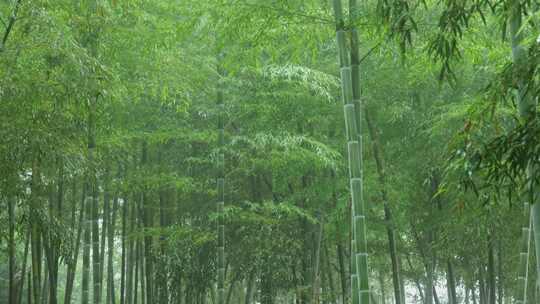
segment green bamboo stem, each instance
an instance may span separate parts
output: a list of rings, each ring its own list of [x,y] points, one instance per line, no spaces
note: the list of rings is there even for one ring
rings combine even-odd
[[[141,298],[150,304],[154,297],[154,256],[152,250],[151,251],[153,240],[151,234],[145,234],[142,241],[143,245],[144,264],[141,262],[141,267],[144,271],[141,275],[142,286],[140,291],[146,294]],[[142,225],[145,229],[153,227],[153,221],[154,215],[153,213],[152,202],[149,198],[149,194],[147,189],[143,189],[141,197],[140,211],[141,215],[140,216]],[[149,150],[147,141],[146,140],[142,142],[141,167],[145,170],[149,163]]]
[[[95,148],[95,100],[90,100],[88,106],[88,128],[87,151],[87,158],[89,166],[86,175],[86,192],[87,196],[85,203],[83,250],[83,267],[82,290],[82,304],[89,304],[90,266],[90,261],[91,257],[90,252],[92,247],[93,255],[92,263],[93,267],[93,281],[94,293],[96,292],[96,282],[98,278],[99,268],[99,237],[96,232],[98,228],[97,217],[97,207],[96,188],[94,158]],[[97,300],[94,294],[94,303]]]
[[[351,84],[352,102],[354,105],[358,136],[358,163],[360,171],[358,174],[358,180],[353,180],[351,185],[352,189],[355,212],[355,217],[356,243],[356,250],[357,268],[360,297],[360,304],[369,303],[371,298],[368,276],[367,246],[366,235],[365,208],[362,193],[362,151],[363,145],[361,133],[362,111],[362,106],[360,96],[360,77],[359,54],[359,41],[358,32],[355,26],[358,8],[356,0],[350,0],[349,3],[351,46],[350,54],[351,64]]]
[[[91,212],[91,205],[90,200],[87,196],[84,203],[84,211],[84,222],[83,251],[82,279],[82,293],[81,304],[89,304],[89,294],[90,272],[90,258],[91,236],[91,220],[90,216]],[[87,182],[86,186],[87,194],[90,190]]]
[[[218,80],[217,97],[217,103],[218,117],[217,124],[218,136],[217,143],[218,147],[217,170],[217,211],[218,215],[217,230],[217,293],[217,304],[224,304],[225,296],[225,234],[224,217],[223,219],[225,197],[224,190],[225,184],[224,165],[225,158],[223,149],[225,144],[224,133],[224,110],[223,93]],[[218,65],[218,72],[221,77],[220,68]]]
[[[515,71],[517,87],[516,97],[519,110],[520,117],[525,121],[536,119],[536,100],[527,94],[527,87],[523,80],[518,76],[521,70],[527,62],[527,53],[522,44],[523,40],[522,28],[522,12],[520,0],[511,1],[509,24],[512,52],[512,58]],[[516,297],[516,303],[521,304],[527,304],[527,299],[528,263],[530,247],[531,229],[533,229],[535,240],[540,240],[540,224],[533,225],[533,220],[540,223],[540,206],[537,200],[537,191],[533,181],[529,181],[528,184],[531,202],[525,204],[525,219],[529,222],[522,228],[522,242],[518,278],[518,293]],[[527,172],[527,178],[530,179],[535,176],[536,168],[529,166]],[[540,253],[540,242],[535,242],[537,258]],[[537,267],[537,275],[540,275],[540,267]]]
[[[125,304],[125,300],[126,296],[125,294],[126,286],[126,276],[127,272],[126,259],[126,246],[127,242],[126,238],[127,226],[127,220],[128,220],[127,216],[128,212],[127,200],[128,194],[124,191],[122,195],[123,200],[122,205],[121,236],[121,268],[120,291],[120,304]],[[126,168],[124,169],[123,178],[127,178]]]
[[[364,304],[370,303],[367,257],[367,248],[365,222],[365,209],[362,197],[362,141],[360,129],[360,108],[359,89],[355,100],[354,98],[352,69],[349,63],[349,58],[346,46],[346,32],[341,0],[334,0],[333,5],[336,24],[336,32],[340,66],[340,71],[342,87],[342,95],[346,128],[348,153],[350,186],[352,205],[352,221],[351,226],[352,230],[351,259],[351,288],[353,304],[359,303]],[[355,7],[354,0],[351,7]],[[359,70],[355,66],[355,73]],[[358,77],[357,74],[353,77]]]
[[[19,287],[17,291],[16,302],[13,303],[20,304],[22,303],[23,296],[24,298],[23,292],[25,281],[27,270],[26,272],[27,266],[28,255],[30,240],[30,233],[29,229],[26,234],[26,238],[22,262],[21,277],[21,279]],[[30,281],[29,284],[31,283]]]
[[[126,275],[125,304],[132,304],[134,296],[134,285],[137,285],[134,282],[135,273],[134,268],[136,264],[136,257],[135,253],[136,249],[135,241],[133,237],[127,237],[127,251],[126,268],[127,266]],[[126,236],[135,231],[136,229],[136,225],[135,221],[136,215],[136,207],[135,209],[136,199],[133,194],[131,201],[125,202],[129,214],[128,216],[129,220],[128,229]]]
[[[96,112],[97,96],[89,102],[89,131],[88,146],[89,176],[89,189],[91,210],[91,231],[92,253],[92,270],[93,292],[93,304],[100,304],[101,300],[101,263],[102,265],[100,250],[99,211],[98,194],[98,190],[95,161],[95,156],[96,142],[95,133],[96,125],[95,121],[96,117]]]
[[[83,187],[79,214],[78,221],[75,220],[76,200],[76,182],[74,182],[72,202],[72,228],[74,229],[77,222],[77,231],[76,236],[74,240],[74,249],[71,255],[71,259],[68,264],[67,271],[66,284],[64,298],[64,304],[71,304],[74,283],[77,267],[81,241],[85,224],[84,223],[84,216],[86,193],[86,189],[87,188]]]
[[[392,269],[392,277],[394,292],[395,303],[398,304],[404,303],[402,299],[403,290],[401,285],[402,279],[400,273],[400,268],[397,250],[394,223],[392,213],[389,203],[388,195],[386,187],[386,176],[385,172],[384,159],[380,148],[378,136],[376,128],[369,114],[368,108],[364,106],[364,114],[367,124],[369,134],[371,138],[373,155],[375,159],[377,171],[381,188],[381,198],[383,202],[384,214],[388,239],[389,254],[390,254]]]
[[[112,213],[110,216],[109,226],[108,233],[108,246],[107,269],[107,281],[106,304],[115,304],[115,293],[113,260],[114,252],[114,240],[116,225],[116,217],[118,209],[119,199],[119,192],[120,191],[116,190],[114,195]]]
[[[111,177],[110,174],[110,160],[107,160],[105,166],[103,182],[103,202],[102,223],[100,243],[100,275],[101,284],[103,287],[103,282],[105,275],[105,264],[107,263],[105,257],[105,247],[108,246],[107,240],[108,236],[108,232],[110,229],[111,199],[110,190]],[[106,282],[105,289],[105,303],[107,304],[108,286]]]
[[[42,254],[41,256],[42,251],[41,228],[39,224],[39,214],[40,202],[39,198],[41,181],[40,174],[40,162],[39,149],[36,149],[36,153],[32,168],[31,193],[30,227],[31,245],[31,268],[32,286],[34,287],[32,290],[32,299],[34,303],[40,303],[41,301],[39,289],[41,282]]]
[[[8,201],[9,237],[8,244],[9,260],[8,265],[9,263],[9,272],[8,303],[15,303],[15,289],[14,285],[15,279],[14,281],[15,273],[15,226],[14,205],[15,207],[14,199],[9,196]]]
[[[527,292],[529,253],[530,249],[530,239],[531,235],[530,232],[531,222],[530,207],[529,203],[524,203],[524,216],[526,224],[522,227],[522,240],[521,244],[519,264],[518,269],[518,285],[516,299],[516,304],[527,304]]]

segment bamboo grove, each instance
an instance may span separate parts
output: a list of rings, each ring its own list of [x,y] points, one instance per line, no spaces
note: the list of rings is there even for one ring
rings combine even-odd
[[[410,304],[528,304],[540,302],[540,204],[538,200],[540,133],[538,114],[540,43],[540,4],[530,0],[298,0],[276,1],[248,0],[82,0],[1,0],[0,5],[0,304]]]

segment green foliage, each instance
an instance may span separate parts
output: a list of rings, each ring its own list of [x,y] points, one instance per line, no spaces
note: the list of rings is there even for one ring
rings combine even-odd
[[[246,290],[250,278],[261,295],[266,281],[276,302],[293,293],[305,302],[314,285],[312,270],[319,263],[320,298],[335,299],[348,286],[349,264],[350,202],[345,137],[333,19],[330,5],[322,1],[194,1],[111,1],[22,1],[10,34],[0,48],[0,259],[7,255],[8,215],[5,201],[16,201],[15,223],[16,261],[19,268],[31,222],[37,224],[42,240],[56,250],[60,261],[59,290],[64,290],[65,265],[73,261],[79,228],[85,180],[96,174],[99,223],[105,223],[105,199],[119,198],[114,239],[114,282],[118,284],[122,236],[125,232],[127,251],[141,245],[139,263],[154,261],[156,289],[166,286],[169,298],[210,299],[216,284],[216,195],[215,164],[220,150],[225,154],[226,287],[236,284]],[[363,2],[345,27],[358,26],[360,37],[360,95],[379,131],[386,183],[381,185],[365,122],[359,123],[363,140],[363,173],[371,274],[382,274],[385,287],[391,272],[386,228],[394,229],[407,291],[417,284],[426,289],[426,263],[432,258],[438,265],[434,281],[444,282],[444,262],[453,261],[460,284],[474,287],[487,258],[487,233],[496,237],[502,272],[501,284],[509,294],[516,288],[517,250],[522,210],[508,203],[531,193],[523,192],[540,182],[538,174],[526,178],[527,167],[538,167],[540,127],[536,119],[518,119],[516,91],[521,83],[532,100],[540,95],[538,14],[533,1],[518,1],[524,19],[520,31],[528,59],[521,64],[511,63],[507,29],[511,1],[422,1],[382,0]],[[223,89],[226,147],[216,147],[216,85]],[[88,154],[90,104],[96,102],[96,150],[92,160]],[[0,6],[0,40],[4,35],[17,1],[1,1]],[[381,193],[384,189],[394,218],[386,221]],[[316,254],[319,226],[322,230],[320,253]],[[244,302],[233,289],[231,303]],[[372,280],[372,289],[379,293],[379,282]],[[79,286],[80,268],[76,269],[75,286]],[[73,302],[80,300],[80,290],[75,289]],[[5,289],[1,267],[0,289]],[[29,209],[36,198],[38,209]]]

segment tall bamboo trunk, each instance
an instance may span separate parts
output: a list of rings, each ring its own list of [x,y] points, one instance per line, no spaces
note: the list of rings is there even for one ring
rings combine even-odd
[[[31,269],[28,273],[28,277],[27,294],[27,302],[28,304],[32,304],[33,302],[33,290],[32,283],[33,279],[32,276],[32,272]]]
[[[87,197],[84,204],[85,209],[84,214],[84,226],[83,249],[83,254],[82,277],[82,304],[88,304],[89,302],[90,271],[90,259],[91,237],[91,227],[92,223],[91,216],[92,209],[91,202],[91,198]],[[89,183],[87,183],[85,187],[88,193],[90,190]]]
[[[523,304],[527,303],[527,270],[524,269],[528,264],[529,245],[530,231],[531,227],[534,233],[537,262],[537,277],[540,277],[540,203],[538,200],[538,187],[534,186],[535,182],[530,181],[528,185],[531,195],[531,200],[530,204],[532,209],[530,219],[531,224],[523,228],[523,237],[524,239],[520,256],[519,290],[516,299],[518,304]],[[520,74],[528,59],[527,53],[523,46],[523,34],[522,25],[523,13],[521,1],[517,0],[511,0],[510,5],[509,27],[511,41],[512,53],[512,57],[516,75]],[[519,110],[519,114],[523,121],[528,121],[536,119],[536,99],[530,94],[526,83],[518,77],[517,81],[517,102]],[[538,169],[529,165],[527,175],[528,178],[534,177]],[[529,219],[528,214],[526,219]]]
[[[46,269],[47,269],[45,278],[44,289],[42,293],[43,295],[47,295],[47,297],[42,296],[42,303],[45,304],[45,303],[56,304],[57,302],[57,289],[58,265],[58,261],[56,257],[56,243],[53,238],[49,229],[47,229],[43,244],[45,249]],[[49,211],[49,215],[51,219],[54,217],[54,208],[51,200],[50,199]]]
[[[72,229],[75,229],[75,225],[77,228],[76,236],[73,240],[74,244],[73,245],[74,249],[70,256],[71,258],[69,262],[67,267],[66,286],[64,296],[64,304],[71,304],[73,289],[74,282],[78,261],[82,234],[85,226],[85,222],[84,218],[85,210],[86,191],[86,186],[83,186],[81,198],[80,203],[80,207],[78,221],[75,220],[76,208],[76,191],[76,182],[74,182],[73,194],[72,199]]]
[[[452,262],[450,258],[448,258],[447,263],[447,280],[449,299],[449,303],[452,304],[458,304],[457,300],[456,283],[453,267]]]
[[[218,149],[217,168],[217,211],[218,215],[217,230],[217,295],[217,304],[224,304],[225,288],[225,237],[224,214],[225,192],[225,167],[224,144],[225,146],[224,129],[225,111],[224,107],[223,92],[221,88],[221,79],[218,80],[217,97],[217,103],[218,117],[217,122],[218,140],[217,145]],[[219,57],[218,60],[218,74],[220,78],[222,75],[222,71],[219,65]]]
[[[313,282],[312,287],[312,303],[317,304],[320,302],[319,296],[320,298],[320,267],[321,247],[323,236],[323,220],[322,216],[319,216],[319,222],[317,226],[317,230],[315,246],[315,250],[314,254],[312,282]]]
[[[135,245],[135,241],[133,236],[129,235],[127,239],[128,243],[127,261],[126,263],[127,267],[126,280],[126,289],[125,294],[126,300],[126,304],[133,304],[134,286],[137,283],[134,283],[134,269],[136,264]],[[136,204],[136,199],[133,195],[131,202],[127,205],[129,212],[129,228],[128,232],[130,233],[134,232],[136,228],[135,224],[136,210],[135,206]]]
[[[162,258],[160,260],[158,273],[156,274],[158,282],[159,282],[156,291],[158,294],[156,298],[159,300],[159,304],[167,304],[169,297],[168,283],[169,273],[166,260],[163,258],[166,254],[166,246],[165,248],[166,239],[165,235],[161,234],[160,237],[160,254]],[[159,221],[160,225],[164,230],[168,225],[168,218],[166,209],[171,205],[167,203],[170,198],[170,189],[160,189],[159,198]]]
[[[48,299],[49,304],[57,304],[58,275],[59,257],[60,244],[58,239],[53,234],[50,228],[47,228],[44,237],[44,243],[48,273],[48,286],[47,284],[49,298]],[[63,164],[61,158],[57,157],[57,163],[58,167],[56,183],[56,191],[53,182],[49,186],[49,218],[54,219],[59,222],[63,222],[62,209],[64,192],[63,179]]]
[[[337,292],[334,281],[333,272],[331,264],[331,260],[330,253],[328,246],[325,241],[324,250],[324,262],[326,262],[324,265],[327,278],[328,285],[330,296],[329,295],[329,300],[331,303],[335,303],[337,298]]]
[[[496,304],[496,289],[495,262],[494,251],[493,238],[490,232],[488,235],[488,270],[487,285],[489,286],[488,291],[488,304]]]
[[[426,277],[425,288],[426,304],[433,304],[434,296],[434,281],[435,277],[434,272],[434,263],[428,258],[426,262]]]
[[[480,267],[479,274],[479,279],[480,299],[480,303],[483,304],[488,304],[488,293],[486,281],[485,266],[483,263]]]
[[[396,304],[401,304],[402,300],[402,295],[399,260],[398,259],[394,225],[392,213],[389,203],[386,185],[386,176],[383,155],[381,151],[378,136],[378,131],[375,126],[367,107],[364,107],[364,113],[372,143],[372,149],[376,164],[379,181],[381,189],[381,198],[383,203],[385,222],[387,232],[389,251],[391,259],[392,269],[392,280],[394,288],[394,296]]]
[[[140,254],[141,248],[141,242],[137,239],[133,242],[135,242],[135,256],[134,261],[135,265],[134,267],[134,271],[133,302],[134,304],[138,304],[139,292],[139,270],[141,263],[140,264],[141,256],[141,252]]]
[[[96,163],[96,109],[98,96],[97,95],[89,99],[88,104],[88,162],[89,166],[87,178],[88,178],[88,190],[89,198],[87,210],[87,214],[89,222],[89,232],[92,251],[92,275],[93,297],[93,304],[100,304],[101,300],[101,278],[100,274],[101,268],[100,242],[99,227],[99,211],[98,192]]]
[[[152,247],[153,239],[151,234],[148,233],[144,235],[144,267],[141,263],[141,269],[144,269],[145,276],[141,275],[141,281],[143,285],[146,303],[151,304],[154,300],[154,259],[152,251]],[[153,211],[150,200],[148,198],[148,193],[147,189],[143,189],[141,200],[141,218],[142,224],[145,229],[153,227]],[[148,143],[143,140],[142,146],[141,167],[143,170],[147,170],[148,162]]]
[[[39,288],[41,293],[40,298],[41,304],[47,304],[47,303],[49,299],[49,282],[51,282],[47,279],[49,276],[49,268],[47,263],[45,263],[43,268],[44,268],[43,280],[41,285]]]
[[[115,294],[114,273],[113,263],[114,249],[114,242],[116,223],[116,216],[118,208],[119,201],[119,190],[116,190],[114,195],[113,202],[113,206],[112,213],[110,217],[108,232],[108,246],[107,269],[107,285],[106,300],[106,304],[115,304],[116,300]]]
[[[347,303],[348,297],[348,288],[349,284],[347,282],[347,276],[345,266],[345,262],[344,251],[343,246],[340,239],[338,239],[338,243],[336,247],[339,269],[340,279],[341,285],[342,303]]]
[[[97,183],[95,178],[93,176],[91,186],[91,219],[92,240],[92,269],[93,291],[93,304],[100,304],[101,300],[101,284],[102,286],[101,272],[102,258],[100,244],[99,217],[99,205]],[[93,175],[96,175],[95,170]]]
[[[379,271],[379,282],[381,295],[381,299],[380,304],[386,304],[386,294],[384,280],[384,275],[383,271]]]
[[[359,9],[357,5],[357,0],[349,0],[349,16],[350,42],[351,46],[350,53],[350,71],[351,75],[350,79],[351,83],[352,102],[354,106],[358,143],[358,164],[360,172],[357,177],[360,179],[357,183],[358,192],[355,199],[353,199],[354,219],[354,228],[356,232],[355,239],[355,256],[359,289],[359,302],[362,304],[368,304],[374,296],[369,294],[370,288],[368,278],[369,269],[368,268],[367,253],[365,209],[364,202],[362,195],[362,172],[363,168],[362,161],[362,153],[363,147],[361,131],[362,119],[362,109],[360,83],[359,35],[356,27]]]
[[[356,54],[348,54],[346,46],[346,28],[342,10],[342,5],[341,0],[334,0],[333,5],[336,24],[336,33],[340,67],[341,81],[348,150],[350,187],[352,206],[352,214],[351,274],[351,288],[353,304],[368,304],[370,300],[368,276],[366,232],[365,227],[365,209],[362,197],[362,141],[360,129],[360,101],[359,96],[353,96],[353,85],[356,89],[359,83],[353,83],[351,69],[349,65],[349,57],[359,56]],[[356,12],[356,5],[355,1],[351,1],[350,6],[351,11]],[[354,30],[352,23],[350,27]],[[355,97],[359,99],[352,99]]]
[[[110,223],[110,218],[112,209],[111,206],[111,191],[110,187],[111,181],[111,172],[109,160],[105,160],[105,167],[103,179],[103,204],[102,221],[100,241],[100,283],[103,287],[103,282],[105,275],[105,269],[106,263],[105,254],[106,250],[105,249],[108,244],[108,234]],[[105,297],[106,301],[105,304],[107,304],[107,298],[109,289],[107,283],[105,286]],[[108,246],[108,251],[112,250]]]
[[[146,273],[147,275],[146,268],[146,264],[145,245],[145,241],[146,240],[142,239],[139,241],[140,245],[140,277],[141,295],[140,300],[141,298],[141,304],[145,304],[147,300],[146,294],[147,290],[147,280]]]
[[[503,266],[502,255],[503,257],[502,250],[502,243],[501,238],[498,239],[497,258],[497,273],[498,271],[497,278],[497,294],[498,304],[503,304],[504,288],[504,282],[503,271],[502,264]]]
[[[32,168],[31,191],[30,223],[32,267],[32,284],[33,288],[32,293],[32,299],[34,303],[39,304],[41,303],[40,291],[42,266],[42,250],[41,229],[40,225],[41,219],[39,215],[40,203],[40,188],[41,184],[40,175],[40,162],[39,149],[36,149],[36,155],[34,155],[34,160]]]
[[[8,285],[9,283],[8,292],[8,303],[15,303],[15,285],[14,287],[15,279],[15,223],[14,206],[15,204],[11,196],[8,200],[8,210],[9,232],[8,246],[9,266],[9,274],[8,281],[9,279]]]
[[[63,212],[64,198],[65,192],[64,185],[65,181],[64,172],[64,162],[62,158],[58,156],[58,168],[56,200],[56,217],[62,224],[64,221]],[[56,304],[58,301],[58,277],[59,273],[60,251],[60,240],[55,239],[55,249],[53,263],[54,270],[53,273],[53,278],[50,290],[51,295],[53,296],[51,299],[50,304]]]
[[[28,254],[29,249],[30,237],[29,230],[26,235],[25,247],[24,248],[23,259],[21,271],[21,278],[18,290],[17,291],[16,302],[13,303],[20,304],[21,304],[24,296],[23,292],[26,275],[26,273]]]
[[[274,293],[270,269],[269,268],[268,263],[265,262],[266,258],[263,258],[263,268],[265,268],[261,271],[260,280],[260,298],[259,300],[261,304],[274,304]]]
[[[252,304],[253,294],[256,277],[256,272],[255,270],[251,270],[247,279],[246,280],[246,291],[244,304]]]
[[[522,231],[520,251],[520,256],[518,270],[518,287],[516,290],[516,304],[526,304],[527,302],[528,269],[529,257],[530,239],[531,235],[530,230],[531,220],[530,207],[529,203],[524,203],[524,226],[522,227]]]
[[[435,286],[432,287],[433,291],[433,296],[435,303],[436,304],[441,304],[436,290]]]
[[[125,295],[126,287],[126,281],[127,271],[126,260],[127,234],[128,208],[127,201],[128,195],[124,190],[123,195],[122,207],[121,238],[121,271],[120,294],[120,304],[125,304],[126,294]],[[127,168],[124,171],[124,178],[127,178]]]

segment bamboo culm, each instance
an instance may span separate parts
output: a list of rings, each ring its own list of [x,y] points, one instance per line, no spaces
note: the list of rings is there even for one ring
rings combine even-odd
[[[348,150],[350,187],[352,206],[352,222],[351,226],[352,230],[351,255],[351,282],[352,304],[370,304],[367,257],[367,246],[366,237],[364,203],[362,197],[362,141],[360,129],[359,113],[360,99],[353,100],[353,87],[351,69],[349,62],[349,57],[346,46],[346,33],[341,0],[334,0],[333,5],[336,24],[336,32],[340,66],[341,82]],[[351,6],[355,11],[355,2],[352,0]]]
[[[522,229],[522,243],[520,257],[518,280],[518,293],[516,296],[516,304],[527,304],[528,263],[531,232],[533,228],[537,260],[537,276],[540,275],[540,203],[538,200],[538,192],[532,180],[527,184],[531,200],[527,204],[525,208],[525,219],[529,222]],[[512,55],[512,59],[515,71],[515,75],[519,75],[521,70],[527,61],[527,53],[523,47],[522,14],[521,1],[514,0],[510,2],[510,14],[508,22],[511,42]],[[517,103],[519,111],[519,115],[523,121],[527,121],[536,119],[536,99],[532,98],[528,92],[527,86],[521,78],[517,78]],[[537,169],[529,165],[527,172],[527,178],[530,180],[534,176]]]
[[[217,304],[224,304],[225,298],[225,232],[224,219],[225,187],[224,160],[225,162],[224,149],[225,142],[224,133],[224,109],[223,92],[221,89],[221,79],[218,80],[217,97],[217,114],[218,112],[217,127],[218,136],[217,145],[218,149],[217,164],[217,211],[218,215],[217,228]],[[218,65],[218,73],[221,78],[221,69]]]
[[[402,297],[400,267],[397,254],[397,250],[395,232],[392,212],[389,204],[386,186],[386,176],[385,172],[384,159],[379,145],[378,132],[373,122],[367,107],[365,105],[364,109],[364,113],[368,128],[368,132],[371,138],[372,144],[372,149],[376,164],[379,181],[381,188],[381,198],[383,202],[384,216],[387,233],[389,250],[392,267],[392,280],[394,288],[394,298],[396,304],[401,304]]]
[[[522,232],[521,241],[518,271],[518,285],[516,297],[516,304],[527,304],[527,293],[528,271],[530,243],[530,237],[531,235],[530,230],[531,222],[530,205],[526,202],[524,205],[524,216],[525,222],[522,228]]]

